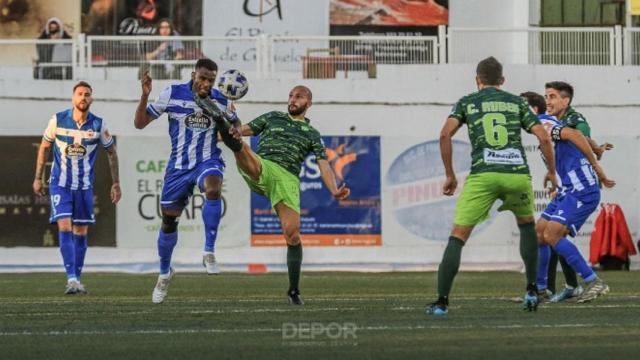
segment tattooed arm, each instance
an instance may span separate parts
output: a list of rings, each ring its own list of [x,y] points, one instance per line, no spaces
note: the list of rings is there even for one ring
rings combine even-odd
[[[44,139],[42,141],[39,147],[36,164],[35,176],[33,184],[33,190],[36,195],[44,196],[45,194],[43,182],[44,172],[45,167],[48,156],[48,153],[52,145],[52,143]]]
[[[119,165],[117,153],[115,144],[106,149],[108,157],[109,164],[112,181],[112,185],[110,194],[112,203],[116,204],[121,198],[121,191],[119,181]]]

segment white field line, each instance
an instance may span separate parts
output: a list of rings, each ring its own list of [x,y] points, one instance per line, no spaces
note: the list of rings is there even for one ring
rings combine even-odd
[[[337,298],[324,296],[305,298],[305,301],[316,302],[364,302],[368,301],[375,302],[407,301],[407,299],[412,297],[417,301],[425,301],[425,306],[434,299],[421,294],[388,295],[382,294],[372,294],[373,297],[347,297]],[[215,298],[209,299],[181,297],[171,298],[168,302],[179,304],[182,303],[247,303],[280,302],[285,301],[285,297],[266,296],[261,298],[249,299],[221,298]],[[74,304],[83,303],[76,300],[68,299],[44,299],[40,300],[22,299],[4,299],[0,298],[0,305],[5,304]],[[96,304],[105,303],[113,304],[114,302],[131,303],[151,303],[146,297],[121,297],[115,296],[102,299],[93,297],[91,298]],[[508,298],[502,297],[455,297],[455,301],[490,301],[503,302],[508,300]],[[640,299],[640,295],[631,295],[617,296],[608,294],[604,299],[629,300],[635,300]]]
[[[321,308],[306,307],[302,308],[250,308],[228,309],[217,309],[195,310],[186,311],[187,314],[221,314],[266,313],[301,313],[324,312],[349,312],[370,311],[372,307],[327,307]],[[120,310],[111,312],[99,311],[89,311],[85,312],[75,309],[71,309],[67,312],[23,312],[4,313],[0,314],[0,318],[29,317],[44,317],[67,316],[71,314],[80,315],[84,316],[94,314],[96,315],[123,316],[149,314],[159,313],[162,308],[150,305],[155,310],[142,310],[124,311]],[[564,311],[570,310],[591,309],[622,308],[640,308],[640,304],[572,304],[575,306],[561,306],[543,304],[538,308],[545,309],[551,309],[555,307]],[[425,310],[426,306],[398,306],[381,310],[402,312],[417,311]],[[513,308],[513,306],[490,306],[484,305],[483,308],[501,309],[506,308]],[[460,309],[462,306],[450,306],[449,309]],[[172,312],[181,312],[178,308]]]
[[[234,329],[200,328],[182,329],[149,329],[115,330],[111,331],[105,330],[84,330],[62,331],[30,331],[0,332],[0,337],[37,336],[60,336],[105,335],[158,335],[191,334],[226,333],[282,333],[284,328],[270,327],[268,328]],[[619,327],[621,324],[595,323],[578,323],[576,324],[559,324],[537,325],[528,324],[494,325],[474,325],[452,326],[435,325],[397,326],[385,326],[387,325],[356,327],[356,331],[369,331],[373,332],[380,331],[404,331],[427,330],[437,330],[478,329],[517,329],[524,328],[528,329],[535,328],[547,329],[552,328],[588,328]]]

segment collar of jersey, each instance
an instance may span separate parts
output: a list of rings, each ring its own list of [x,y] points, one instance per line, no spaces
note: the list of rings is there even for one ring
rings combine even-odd
[[[293,118],[288,112],[287,115],[289,118],[291,120],[295,122],[302,122],[307,124],[311,121],[305,117],[304,120],[301,120]]]

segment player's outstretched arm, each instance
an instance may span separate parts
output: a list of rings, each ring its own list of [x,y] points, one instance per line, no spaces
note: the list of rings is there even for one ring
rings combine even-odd
[[[556,191],[558,184],[556,175],[555,158],[551,138],[546,129],[540,124],[535,124],[530,130],[538,139],[540,145],[540,149],[543,155],[546,160],[547,172],[544,179],[544,187],[549,189],[550,193]]]
[[[148,71],[145,71],[142,77],[141,82],[142,94],[138,106],[136,110],[134,121],[134,126],[138,129],[142,129],[146,127],[153,119],[146,109],[148,103],[148,99],[152,89],[152,79]]]
[[[35,174],[33,185],[33,190],[36,195],[44,196],[45,195],[43,180],[44,172],[46,161],[48,157],[48,153],[52,145],[48,140],[42,139],[38,152],[37,156]]]
[[[321,177],[325,185],[336,200],[343,200],[347,198],[350,194],[350,189],[344,184],[339,187],[337,187],[334,173],[326,159],[319,159],[318,162],[317,160],[321,174]]]
[[[116,149],[116,145],[114,144],[105,151],[107,151],[108,159],[112,181],[112,185],[110,195],[112,203],[116,204],[121,198],[121,190],[119,182],[119,162]]]
[[[597,160],[601,160],[602,157],[605,151],[607,151],[613,149],[614,145],[607,142],[606,142],[600,145],[594,140],[591,138],[587,138],[587,140],[589,144],[591,149],[596,156]]]
[[[443,188],[443,194],[447,196],[452,196],[457,188],[457,181],[453,167],[452,156],[453,151],[452,138],[460,127],[461,125],[458,119],[450,117],[446,121],[441,131],[439,140],[440,146],[441,156],[445,170],[446,179]]]
[[[608,188],[615,186],[615,181],[608,179],[606,175],[597,160],[594,154],[591,142],[579,131],[572,128],[563,127],[559,128],[560,134],[559,133],[560,139],[572,142],[585,156],[592,166],[598,177],[602,185]],[[592,139],[591,141],[595,143]]]

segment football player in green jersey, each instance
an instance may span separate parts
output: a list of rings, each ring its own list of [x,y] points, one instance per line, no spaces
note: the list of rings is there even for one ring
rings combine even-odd
[[[472,150],[472,160],[471,171],[456,205],[453,228],[438,271],[438,299],[427,308],[427,314],[443,316],[448,313],[449,294],[460,264],[461,251],[475,226],[487,218],[492,204],[499,199],[503,202],[499,211],[510,210],[515,215],[520,232],[520,253],[524,261],[527,281],[527,291],[524,298],[525,308],[531,311],[537,308],[536,278],[538,249],[535,228],[531,178],[520,135],[522,129],[534,134],[538,139],[541,150],[547,160],[548,171],[545,177],[545,186],[551,182],[551,190],[557,186],[555,163],[551,139],[524,99],[499,89],[504,82],[501,64],[492,56],[479,62],[476,69],[476,82],[478,91],[460,99],[453,108],[440,134],[440,147],[446,178],[443,188],[444,195],[452,196],[457,188],[457,181],[452,162],[452,137],[462,125],[467,124]]]
[[[302,248],[300,238],[300,186],[299,175],[302,163],[311,152],[316,156],[323,182],[335,199],[342,200],[349,196],[350,190],[344,185],[337,187],[335,177],[326,156],[320,133],[310,125],[310,121],[304,116],[312,103],[312,94],[309,88],[302,86],[295,86],[289,93],[288,112],[273,111],[262,115],[247,124],[236,127],[228,123],[217,106],[208,99],[196,97],[196,102],[214,118],[222,139],[227,146],[233,150],[238,168],[251,190],[270,199],[272,205],[278,215],[288,248],[287,255],[287,262],[289,277],[289,289],[287,293],[289,304],[303,305],[299,290],[299,282],[302,257]],[[252,151],[251,147],[242,141],[242,136],[257,136],[260,135],[257,153]]]

